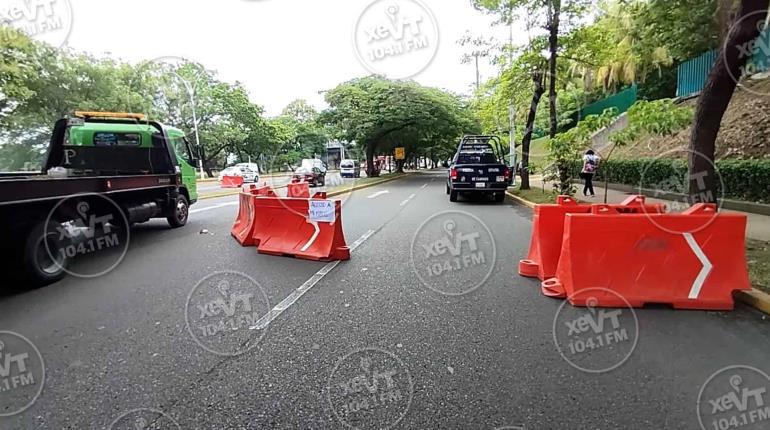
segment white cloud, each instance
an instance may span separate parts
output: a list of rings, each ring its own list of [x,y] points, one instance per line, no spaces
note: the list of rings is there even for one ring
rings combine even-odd
[[[296,98],[305,98],[318,107],[323,107],[323,96],[318,92],[329,89],[341,82],[370,74],[359,62],[354,51],[353,30],[359,15],[369,2],[358,0],[221,0],[216,2],[199,0],[135,0],[129,3],[99,0],[71,0],[74,20],[69,47],[97,55],[107,53],[114,57],[135,62],[166,56],[180,56],[197,61],[219,72],[221,78],[228,81],[240,81],[247,87],[254,102],[264,106],[270,116],[278,114],[285,105]],[[470,91],[475,79],[474,65],[461,65],[460,58],[467,49],[456,43],[466,31],[505,40],[509,34],[506,28],[492,26],[493,18],[473,9],[469,0],[423,0],[437,18],[441,38],[437,55],[429,67],[414,79],[423,84],[465,93]],[[495,68],[482,61],[482,78],[496,74]],[[516,40],[524,40],[527,36],[517,31]]]

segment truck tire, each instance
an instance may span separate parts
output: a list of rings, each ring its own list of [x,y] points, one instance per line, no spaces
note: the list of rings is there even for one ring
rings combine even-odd
[[[40,221],[32,227],[25,239],[22,261],[25,278],[35,287],[44,286],[61,280],[66,274],[68,259],[64,254],[56,255],[56,237],[60,224],[50,221],[46,225],[46,221]],[[48,239],[48,246],[45,245]]]
[[[505,199],[505,193],[503,192],[499,192],[494,194],[494,201],[498,203],[500,203],[504,201]]]
[[[450,202],[457,202],[458,198],[458,191],[452,190],[450,190]]]
[[[189,204],[185,196],[181,194],[177,196],[176,200],[167,217],[167,221],[172,228],[178,228],[183,227],[187,223],[189,215]]]
[[[447,183],[446,186],[446,194],[449,195],[451,190],[450,191],[450,187]]]

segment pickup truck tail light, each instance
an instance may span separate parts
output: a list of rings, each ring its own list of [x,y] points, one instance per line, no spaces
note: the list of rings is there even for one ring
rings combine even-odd
[[[506,178],[510,178],[511,174],[511,173],[510,169],[506,167],[504,171],[504,175]]]
[[[457,170],[455,168],[451,168],[453,169],[450,169],[450,179],[453,180],[457,180],[458,176]]]

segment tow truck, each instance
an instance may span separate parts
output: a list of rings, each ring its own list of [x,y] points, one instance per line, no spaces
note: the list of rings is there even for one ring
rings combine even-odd
[[[127,236],[131,225],[146,222],[154,218],[165,218],[171,228],[180,228],[188,222],[189,208],[198,199],[194,166],[198,163],[190,144],[181,130],[148,119],[142,114],[103,112],[75,112],[73,116],[62,118],[55,123],[41,171],[0,173],[0,247],[3,263],[7,265],[16,279],[34,286],[41,286],[58,281],[68,273],[67,268],[72,259],[82,254],[93,254],[122,240],[127,247]],[[97,231],[110,234],[98,236]]]
[[[483,135],[466,135],[462,139],[449,167],[446,185],[446,192],[450,197],[450,202],[457,202],[459,193],[468,194],[493,195],[496,202],[504,201],[506,190],[512,181],[512,170],[505,164],[502,152],[502,145],[499,137]]]

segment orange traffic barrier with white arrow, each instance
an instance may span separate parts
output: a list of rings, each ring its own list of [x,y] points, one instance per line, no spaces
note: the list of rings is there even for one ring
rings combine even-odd
[[[747,218],[744,214],[718,213],[715,204],[697,204],[685,212],[678,214],[632,214],[620,215],[617,209],[606,205],[594,205],[590,214],[565,214],[564,235],[556,276],[542,283],[542,289],[552,294],[558,291],[572,304],[578,306],[615,307],[639,307],[652,303],[669,304],[678,309],[730,310],[734,307],[733,292],[751,290],[745,252],[745,235]],[[607,290],[607,294],[597,294],[597,289]]]
[[[535,277],[543,281],[554,276],[561,252],[565,215],[572,213],[591,213],[591,204],[579,204],[572,196],[558,196],[556,204],[547,205],[543,204],[534,206],[533,227],[528,255],[526,259],[519,261],[519,275],[527,277]],[[609,205],[618,210],[618,213],[628,214],[637,213],[665,213],[665,204],[647,204],[644,196],[638,195],[632,195],[619,205]]]

